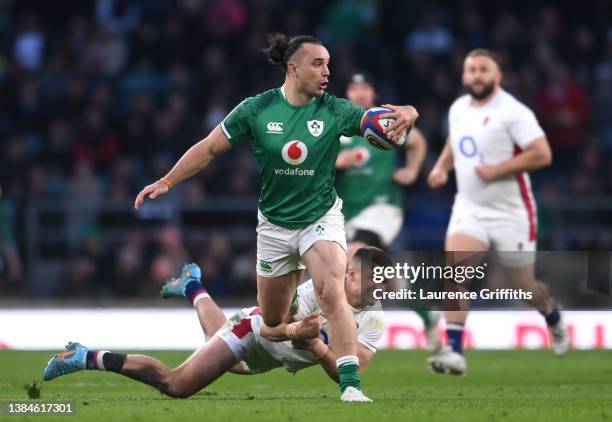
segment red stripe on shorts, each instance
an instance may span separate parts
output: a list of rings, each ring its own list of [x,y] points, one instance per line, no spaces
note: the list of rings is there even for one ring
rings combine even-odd
[[[526,208],[528,214],[529,226],[529,241],[536,241],[536,223],[535,208],[533,202],[531,198],[524,173],[520,173],[516,175],[518,183],[521,196]],[[522,150],[517,146],[515,144],[514,151],[514,156],[518,155]]]
[[[233,327],[232,332],[237,338],[241,339],[246,335],[251,332],[252,332],[251,319],[249,318],[244,318],[240,320],[240,322]]]

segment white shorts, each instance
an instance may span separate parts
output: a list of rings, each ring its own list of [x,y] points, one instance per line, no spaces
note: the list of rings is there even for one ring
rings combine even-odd
[[[303,229],[291,229],[278,226],[269,221],[258,211],[257,242],[257,260],[256,271],[259,276],[268,277],[282,276],[293,271],[306,268],[301,259],[302,255],[318,240],[335,241],[346,251],[346,234],[344,226],[344,217],[342,213],[342,200],[338,197],[330,210],[317,221]]]
[[[257,338],[260,326],[262,322],[258,307],[242,309],[234,315],[219,329],[215,335],[227,344],[237,360],[240,362],[244,369],[252,373],[262,373],[282,366],[282,363],[275,359],[258,343]]]
[[[353,238],[357,230],[366,230],[377,234],[381,239],[385,246],[389,246],[400,232],[403,222],[403,213],[402,209],[396,206],[388,204],[374,204],[364,209],[357,215],[350,219],[346,224],[346,232],[349,239]]]
[[[486,244],[488,248],[496,251],[501,264],[510,267],[521,267],[535,263],[536,240],[535,229],[530,227],[529,220],[526,212],[521,211],[513,212],[503,212],[476,205],[456,196],[453,206],[446,236],[460,232],[474,237]]]

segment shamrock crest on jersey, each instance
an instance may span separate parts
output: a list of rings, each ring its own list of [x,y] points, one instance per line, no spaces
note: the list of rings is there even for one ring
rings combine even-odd
[[[312,135],[316,137],[320,136],[322,134],[324,127],[324,122],[320,120],[308,120],[307,122],[307,126],[310,133]]]

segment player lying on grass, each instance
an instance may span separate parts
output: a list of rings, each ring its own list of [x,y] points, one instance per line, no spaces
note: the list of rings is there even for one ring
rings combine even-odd
[[[190,264],[184,268],[179,278],[171,280],[162,288],[162,297],[185,296],[190,300],[196,309],[207,343],[178,367],[172,370],[156,359],[142,355],[128,355],[106,351],[93,351],[77,343],[68,343],[66,351],[51,358],[44,371],[44,380],[51,380],[59,376],[86,369],[111,371],[152,386],[171,397],[186,398],[203,389],[225,373],[250,374],[261,373],[283,366],[292,373],[307,367],[320,364],[332,379],[339,383],[339,376],[335,353],[328,346],[328,326],[326,318],[321,315],[312,279],[300,285],[296,292],[287,321],[273,328],[265,325],[258,307],[244,308],[227,320],[223,312],[210,297],[201,281],[201,270],[196,264]],[[392,262],[388,255],[378,248],[368,247],[356,252],[346,272],[345,281],[345,290],[351,312],[357,326],[358,357],[361,373],[373,357],[384,327],[380,302],[373,299],[372,291],[381,286],[372,282],[372,268],[376,266],[391,266]],[[356,388],[348,386],[341,396],[343,401],[371,401],[363,396]],[[362,274],[366,275],[362,285]]]

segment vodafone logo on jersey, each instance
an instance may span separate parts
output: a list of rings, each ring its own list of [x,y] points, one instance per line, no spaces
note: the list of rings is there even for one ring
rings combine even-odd
[[[298,165],[304,162],[307,157],[308,151],[307,147],[303,142],[296,140],[292,140],[285,144],[282,150],[282,156],[285,162],[292,165]]]

